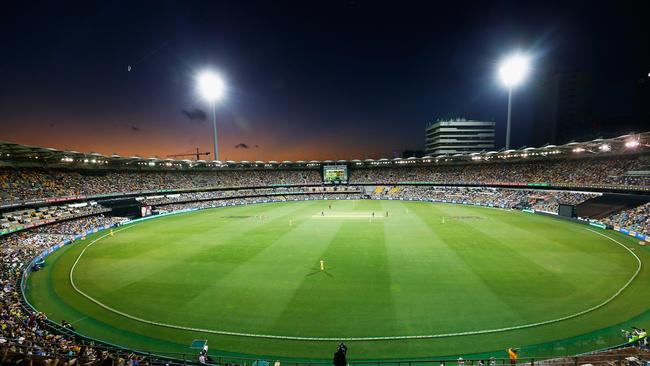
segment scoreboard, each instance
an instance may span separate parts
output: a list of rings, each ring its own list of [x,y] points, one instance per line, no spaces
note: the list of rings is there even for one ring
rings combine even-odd
[[[566,217],[573,218],[577,217],[577,212],[576,207],[575,205],[565,204],[559,204],[558,211],[558,215]]]
[[[326,184],[347,184],[348,180],[348,169],[347,165],[323,165],[323,182]]]

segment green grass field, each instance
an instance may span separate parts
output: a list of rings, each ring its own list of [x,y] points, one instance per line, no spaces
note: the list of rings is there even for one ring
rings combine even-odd
[[[160,218],[131,225],[95,242],[99,234],[62,249],[47,259],[47,268],[31,275],[27,295],[31,303],[55,320],[67,319],[83,334],[139,349],[187,352],[191,339],[208,339],[213,353],[259,355],[329,360],[339,337],[356,338],[434,335],[489,330],[526,325],[570,316],[605,302],[626,285],[639,266],[634,255],[610,238],[628,246],[645,263],[650,253],[622,235],[551,218],[517,212],[469,206],[395,201],[309,201],[305,202],[263,204],[205,210]],[[611,331],[627,320],[647,321],[650,275],[644,266],[632,283],[606,306],[568,320],[528,328],[475,335],[449,336],[424,339],[350,340],[350,359],[408,358],[492,353],[501,358],[505,347],[545,344],[591,332],[612,328],[573,349],[552,346],[542,351],[532,348],[521,356],[583,352],[617,342]],[[108,308],[139,318],[184,328],[332,340],[292,340],[222,335],[143,323],[115,313]],[[107,307],[102,307],[82,296],[70,284],[70,270],[79,257],[71,277],[79,290]]]

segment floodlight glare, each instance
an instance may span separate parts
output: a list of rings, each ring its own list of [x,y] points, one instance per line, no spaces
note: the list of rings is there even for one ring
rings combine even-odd
[[[529,58],[523,54],[515,53],[504,60],[498,70],[498,73],[501,80],[508,88],[508,112],[506,134],[506,150],[510,149],[510,137],[511,115],[512,93],[514,87],[522,82],[528,73],[529,69]]]
[[[499,68],[499,76],[505,85],[510,88],[515,86],[522,82],[528,73],[529,69],[529,59],[527,56],[517,53],[504,60]]]
[[[218,151],[218,141],[216,119],[216,102],[223,97],[225,90],[225,84],[220,75],[209,71],[206,71],[198,75],[197,83],[198,82],[197,87],[201,97],[211,103],[211,109],[213,128],[213,145],[214,159],[218,160],[219,156]]]
[[[218,75],[212,72],[207,71],[199,75],[198,80],[198,88],[200,93],[203,98],[211,102],[215,102],[223,97],[225,86],[223,79]]]

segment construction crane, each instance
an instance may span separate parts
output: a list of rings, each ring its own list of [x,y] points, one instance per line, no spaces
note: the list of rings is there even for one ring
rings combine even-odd
[[[205,156],[210,155],[210,152],[200,152],[199,148],[196,148],[196,152],[191,153],[173,154],[167,155],[168,158],[172,158],[188,156],[194,156],[198,161],[200,158],[200,156],[205,155]]]

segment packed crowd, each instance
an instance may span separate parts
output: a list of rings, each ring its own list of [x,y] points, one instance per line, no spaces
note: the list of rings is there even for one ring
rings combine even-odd
[[[192,209],[200,209],[220,207],[235,205],[242,205],[258,203],[280,202],[325,199],[333,200],[356,199],[362,199],[366,196],[360,192],[354,193],[330,193],[279,195],[275,195],[258,197],[232,198],[224,198],[220,199],[189,202],[165,204],[154,206],[155,211],[159,211],[161,213]]]
[[[487,205],[505,208],[533,208],[539,210],[556,213],[559,203],[573,204],[577,205],[589,199],[598,195],[593,193],[540,190],[494,188],[486,187],[444,187],[422,186],[377,186],[364,189],[360,187],[341,191],[319,192],[308,192],[312,188],[304,187],[305,192],[301,193],[300,188],[296,187],[287,190],[287,194],[271,189],[255,190],[251,197],[240,197],[252,190],[237,190],[238,193],[214,199],[207,198],[191,201],[191,197],[199,197],[188,193],[183,200],[173,201],[160,200],[154,204],[154,209],[159,211],[168,212],[186,209],[197,209],[266,202],[280,202],[296,200],[319,199],[341,200],[346,199],[394,199],[417,200],[430,200]]]
[[[29,200],[41,198],[86,196],[132,192],[154,192],[158,190],[177,190],[214,187],[256,187],[276,185],[314,185],[323,183],[319,168],[293,170],[280,168],[257,170],[247,169],[211,171],[153,171],[75,170],[13,169],[0,169],[0,203]],[[377,183],[388,184],[402,182],[433,182],[449,184],[516,184],[543,183],[576,187],[587,186],[617,186],[650,187],[650,176],[627,174],[631,171],[643,170],[649,163],[647,156],[626,157],[567,159],[521,162],[499,162],[447,165],[417,166],[384,166],[362,167],[350,166],[349,179],[350,184]]]
[[[53,197],[90,196],[100,194],[135,192],[151,192],[168,189],[188,189],[200,187],[246,187],[265,186],[277,184],[317,184],[322,182],[319,169],[305,170],[283,170],[279,169],[257,170],[193,171],[86,171],[31,169],[1,169],[0,174],[0,201],[8,202]]]
[[[649,163],[639,158],[599,159],[588,159],[538,161],[509,163],[505,162],[457,165],[444,165],[432,167],[408,166],[400,167],[355,169],[350,171],[350,181],[354,183],[365,183],[432,182],[450,184],[512,184],[545,183],[557,185],[576,186],[599,186],[603,185],[640,186],[650,186],[650,176],[633,176],[625,174],[632,170],[640,169]]]
[[[53,222],[102,213],[110,210],[94,202],[85,202],[83,203],[52,206],[47,206],[36,208],[25,208],[13,211],[2,213],[0,216],[0,231],[5,232],[42,225]]]
[[[101,215],[90,216],[82,219],[66,221],[50,225],[38,227],[30,231],[30,233],[65,235],[69,236],[72,235],[82,235],[92,228],[99,228],[108,225],[116,225],[126,220],[126,218],[121,217],[107,216]]]
[[[599,194],[561,191],[493,188],[487,187],[447,187],[425,186],[380,186],[372,192],[371,197],[377,199],[394,198],[412,200],[426,200],[449,201],[486,205],[491,205],[504,208],[533,208],[539,210],[556,213],[559,203],[573,204],[577,205]]]
[[[352,186],[338,187],[317,187],[298,186],[294,187],[281,187],[231,190],[211,191],[182,193],[159,195],[149,196],[143,197],[141,201],[148,205],[160,205],[172,203],[178,203],[194,201],[219,200],[247,196],[277,196],[288,195],[311,194],[331,194],[340,192],[353,193],[357,193],[361,192],[361,188]]]
[[[0,349],[2,349],[2,364],[35,364],[50,365],[54,362],[66,363],[70,365],[82,364],[87,365],[113,365],[152,364],[151,360],[134,354],[122,354],[107,352],[99,347],[78,343],[73,336],[66,336],[61,332],[51,330],[51,325],[44,314],[31,311],[22,305],[19,284],[23,271],[33,258],[46,249],[61,242],[69,234],[82,233],[98,226],[114,223],[119,218],[98,216],[83,218],[47,226],[36,231],[32,230],[0,236],[0,246],[2,253],[0,260],[0,320]],[[163,360],[156,363],[163,364]],[[69,330],[72,326],[66,326]]]
[[[60,243],[74,235],[84,235],[91,229],[117,224],[125,220],[125,218],[117,217],[110,217],[102,215],[96,215],[52,224],[25,231],[0,236],[0,248],[2,248],[2,260],[5,261],[9,259],[12,263],[16,263],[17,258],[23,255],[23,250],[30,249],[44,249]],[[26,257],[31,259],[34,255]]]
[[[621,211],[601,220],[603,222],[610,225],[627,228],[646,235],[650,235],[650,203],[647,203],[631,209]]]
[[[545,191],[529,195],[536,198],[531,208],[541,211],[557,213],[560,204],[578,205],[592,198],[598,197],[600,194],[595,193],[581,192],[551,191]]]
[[[395,199],[418,200],[432,200],[452,202],[480,204],[491,204],[495,206],[507,208],[512,208],[521,203],[526,196],[522,191],[514,190],[504,190],[496,188],[454,187],[405,186],[401,187],[393,187],[387,190],[373,192],[372,198],[377,199],[391,198]]]

